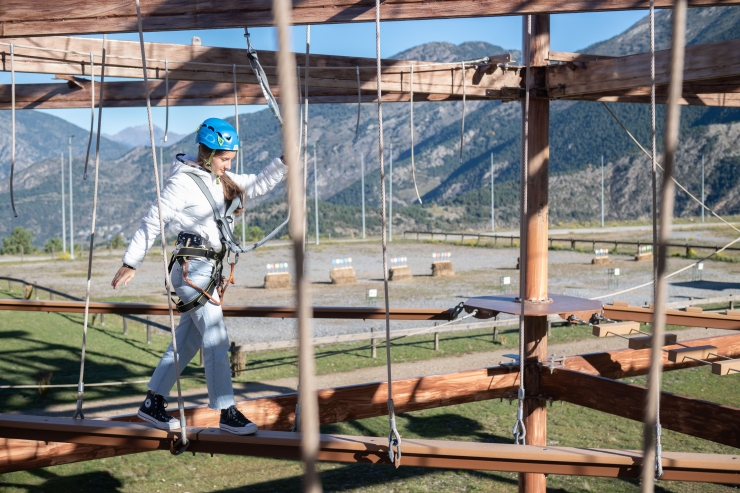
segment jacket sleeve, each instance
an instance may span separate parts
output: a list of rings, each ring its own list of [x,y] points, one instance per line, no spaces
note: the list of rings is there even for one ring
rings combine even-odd
[[[147,213],[143,218],[140,226],[134,234],[123,257],[123,262],[135,268],[139,267],[143,262],[148,250],[153,244],[160,231],[159,215],[156,202],[150,206]],[[184,175],[178,173],[168,179],[161,193],[161,204],[164,225],[170,222],[188,205],[187,200],[193,193],[187,189]]]
[[[288,168],[280,158],[274,158],[259,174],[248,174],[230,175],[235,182],[244,189],[247,197],[252,198],[263,195],[273,189],[283,178],[287,174]]]

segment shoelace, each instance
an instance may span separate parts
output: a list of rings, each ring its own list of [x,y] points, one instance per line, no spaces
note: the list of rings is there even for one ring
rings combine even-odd
[[[248,424],[252,422],[244,416],[236,407],[231,407],[228,412],[229,418],[232,419],[242,426],[246,426]]]
[[[156,407],[156,411],[158,415],[157,418],[162,421],[169,421],[170,417],[165,410],[168,406],[168,404],[164,397],[156,395],[154,403]]]

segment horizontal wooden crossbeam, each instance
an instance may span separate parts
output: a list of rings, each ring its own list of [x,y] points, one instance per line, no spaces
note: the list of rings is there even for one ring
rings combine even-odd
[[[552,372],[542,372],[541,391],[549,397],[637,421],[644,421],[644,406],[647,388],[575,371],[556,369]],[[737,427],[727,425],[740,421],[740,409],[664,392],[662,391],[660,421],[664,428],[729,446],[740,448],[740,431]]]
[[[403,441],[403,464],[407,466],[556,474],[587,476],[620,477],[637,477],[640,472],[641,456],[640,452],[558,447],[548,447],[412,439]],[[96,420],[74,420],[70,418],[50,418],[0,414],[0,437],[7,438],[23,437],[81,444],[139,448],[143,450],[165,450],[171,448],[179,434],[153,429],[147,425]],[[237,436],[213,428],[205,429],[196,427],[189,430],[190,452],[210,453],[292,459],[300,459],[301,433],[261,431],[251,436]],[[730,455],[704,454],[664,453],[665,480],[675,480],[740,484],[740,463]],[[390,464],[387,438],[334,435],[320,435],[318,460],[347,463]]]
[[[51,3],[45,0],[4,0],[0,18],[0,36],[40,36],[60,34],[82,34],[132,32],[137,31],[136,14],[133,1],[125,0],[81,0]],[[562,13],[648,9],[648,0],[574,0],[566,2],[554,2],[550,0],[441,0],[437,1],[419,0],[385,0],[381,5],[380,19],[387,21],[517,15],[528,14]],[[228,28],[268,26],[273,24],[271,0],[228,0],[194,3],[188,0],[142,0],[141,5],[144,31],[153,31]],[[375,20],[375,0],[317,0],[311,1],[293,0],[292,24],[321,24],[371,22]],[[725,6],[738,4],[738,0],[687,0],[690,7]],[[670,0],[655,0],[656,8],[671,8],[674,3]]]
[[[698,311],[685,311],[666,309],[666,324],[673,325],[712,328],[728,330],[740,330],[740,316],[714,313],[709,313]],[[628,320],[648,323],[652,322],[653,316],[653,307],[642,307],[630,306],[624,302],[614,302],[613,304],[604,306],[604,316],[614,320]]]

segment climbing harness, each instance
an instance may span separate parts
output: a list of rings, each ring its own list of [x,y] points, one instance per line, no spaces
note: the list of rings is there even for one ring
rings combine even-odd
[[[101,71],[100,97],[98,107],[98,121],[95,154],[95,171],[93,193],[93,204],[92,219],[88,259],[88,267],[84,313],[83,318],[83,333],[81,353],[80,373],[78,383],[78,394],[76,408],[72,419],[84,419],[84,414],[82,408],[84,396],[84,374],[86,351],[86,344],[91,290],[92,268],[93,253],[96,225],[97,204],[98,200],[99,168],[101,124],[104,95],[104,78],[106,58],[106,36],[104,35],[103,39]],[[92,69],[93,54],[91,52],[91,81],[94,81],[94,72]]]
[[[249,32],[247,26],[244,29],[244,36],[248,45],[247,55],[250,64],[257,78],[259,84],[268,106],[271,110],[281,128],[284,124],[278,104],[271,91],[267,77],[259,61],[257,52],[254,49],[251,44]]]
[[[177,241],[178,248],[173,252],[167,269],[170,274],[175,262],[178,262],[182,269],[183,278],[188,284],[200,293],[188,301],[181,300],[176,302],[178,312],[185,313],[204,305],[209,301],[220,307],[223,301],[223,295],[229,282],[233,285],[233,266],[228,280],[224,280],[222,274],[223,262],[223,255],[203,246],[205,242],[201,237],[193,234],[181,232],[178,236]],[[199,258],[214,262],[211,276],[206,286],[202,288],[190,280],[188,276],[190,258]],[[215,300],[212,296],[217,289],[219,294],[219,300]]]
[[[15,116],[16,104],[15,92],[16,94],[15,81],[14,58],[14,46],[11,42],[10,47],[11,82],[11,161],[9,183],[11,206],[14,216],[14,217],[18,217],[14,201],[14,194],[13,183],[15,162],[16,144],[16,120]]]
[[[357,87],[358,97],[357,117],[355,133],[354,137],[353,142],[356,142],[359,136],[359,131],[361,112],[361,105],[362,101],[361,94],[361,88],[360,71],[359,66],[356,66]]]
[[[422,202],[418,189],[415,172],[414,145],[414,73],[414,67],[412,64],[410,67],[410,126],[411,150],[411,160],[412,178],[416,195],[420,205]]]
[[[459,157],[459,163],[462,164],[463,162],[463,149],[464,145],[465,125],[465,117],[466,95],[466,84],[465,61],[461,61],[462,85],[463,94],[462,105],[461,132],[460,142]]]
[[[88,142],[87,146],[85,164],[83,174],[83,180],[87,180],[87,172],[90,155],[91,145],[94,133],[95,113],[95,84],[94,55],[91,51],[89,54],[90,60],[91,103],[91,122]]]
[[[168,134],[169,112],[169,76],[168,61],[169,60],[165,59],[165,127],[163,140],[166,142],[168,141]]]
[[[387,389],[387,403],[389,415],[389,430],[388,439],[389,445],[388,454],[391,461],[396,467],[400,466],[402,453],[401,448],[401,438],[396,425],[392,386],[392,368],[390,346],[389,286],[387,260],[387,220],[383,138],[381,61],[380,48],[380,0],[376,0],[375,18],[377,97],[378,131],[381,202],[381,230],[385,312],[386,346],[387,372],[388,378]]]
[[[526,19],[527,25],[525,41],[526,73],[523,125],[521,173],[522,192],[521,197],[521,216],[520,235],[521,239],[520,250],[520,257],[524,260],[527,246],[527,238],[528,196],[527,192],[529,151],[528,147],[529,125],[530,86],[531,82],[530,58],[532,22],[532,16],[527,14]],[[517,397],[518,401],[516,421],[512,429],[516,444],[526,445],[526,427],[524,421],[524,402],[526,394],[524,385],[525,363],[524,327],[525,319],[527,262],[520,262],[520,290],[519,301],[521,305],[519,328],[519,385]]]
[[[161,245],[162,259],[167,293],[172,292],[171,282],[168,269],[164,223],[162,214],[161,189],[159,181],[154,130],[147,70],[140,4],[140,0],[135,0],[143,74],[150,139],[151,152],[154,175],[158,214],[161,237]],[[172,299],[168,296],[169,319],[173,351],[173,360],[177,387],[178,403],[181,431],[179,439],[172,445],[171,452],[175,455],[181,455],[188,447],[190,442],[187,437],[187,425],[185,417],[180,379],[179,362],[179,355],[177,347]]]

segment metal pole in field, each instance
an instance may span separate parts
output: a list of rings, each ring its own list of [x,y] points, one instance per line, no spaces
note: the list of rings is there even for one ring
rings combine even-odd
[[[495,200],[494,189],[494,174],[493,153],[491,153],[491,223],[492,231],[495,232]]]
[[[72,163],[72,140],[75,136],[70,134],[68,143],[69,177],[69,220],[70,226],[69,230],[70,240],[70,257],[73,261],[75,259],[74,248],[74,238],[73,215],[73,186]]]
[[[702,203],[701,212],[701,220],[703,224],[705,220],[705,209],[703,205],[705,204],[705,166],[704,157],[702,154],[702,164],[701,187],[701,199]]]
[[[390,168],[389,173],[389,220],[388,224],[389,230],[388,241],[391,242],[393,241],[392,231],[393,217],[393,210],[392,206],[393,202],[393,144],[391,141],[390,146],[390,157],[389,164]]]
[[[60,155],[61,179],[61,190],[62,208],[61,206],[62,214],[62,234],[63,252],[66,252],[66,239],[67,235],[66,224],[66,218],[65,189],[64,160],[64,154],[63,151]]]
[[[315,205],[315,211],[314,209],[315,217],[315,227],[316,241],[316,245],[319,245],[319,227],[318,204],[318,191],[317,182],[318,178],[317,171],[316,145],[316,144],[314,144],[314,183]]]
[[[604,228],[604,157],[602,154],[601,159],[601,227]]]
[[[362,238],[365,239],[366,237],[366,231],[365,208],[365,183],[364,176],[365,178],[364,167],[364,154],[360,153],[361,167],[361,186],[362,190],[361,193],[362,200],[361,198],[362,208]]]

